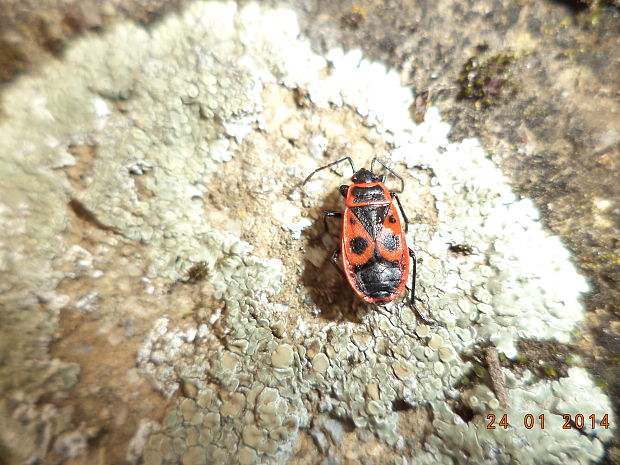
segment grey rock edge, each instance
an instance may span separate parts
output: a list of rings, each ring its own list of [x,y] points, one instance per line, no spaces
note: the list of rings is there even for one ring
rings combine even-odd
[[[131,23],[74,43],[59,62],[48,65],[39,76],[21,77],[3,97],[7,117],[0,129],[0,294],[4,323],[1,346],[3,391],[11,393],[0,402],[0,440],[5,448],[18,443],[27,460],[46,455],[47,449],[16,425],[25,418],[46,426],[45,433],[66,459],[80,454],[88,446],[80,430],[67,431],[71,415],[37,409],[28,399],[47,389],[68,389],[77,381],[79,366],[46,359],[46,347],[61,310],[71,299],[54,291],[65,275],[51,263],[73,249],[61,236],[68,223],[66,203],[75,196],[105,225],[144,247],[148,269],[143,282],[159,279],[180,280],[194,263],[206,263],[210,293],[225,303],[225,313],[215,307],[208,322],[172,326],[167,315],[156,319],[137,356],[138,368],[168,398],[184,384],[192,387],[171,408],[163,424],[142,427],[132,442],[131,461],[143,454],[144,464],[288,463],[302,429],[309,428],[319,451],[339,450],[332,445],[346,438],[340,420],[372,434],[361,454],[370,464],[377,449],[394,463],[594,463],[603,455],[603,443],[612,437],[613,429],[562,430],[563,413],[612,416],[610,401],[582,368],[574,368],[560,381],[537,380],[527,372],[520,376],[506,372],[510,408],[502,409],[491,390],[479,384],[462,393],[453,388],[472,367],[463,358],[475,345],[491,342],[508,357],[517,356],[516,341],[524,337],[568,342],[584,314],[578,297],[588,289],[559,240],[544,231],[532,202],[518,199],[474,139],[452,144],[447,140],[448,126],[432,107],[423,124],[414,125],[409,115],[412,93],[401,85],[397,73],[363,59],[360,52],[333,50],[327,57],[316,56],[299,36],[295,15],[285,9],[263,10],[257,4],[196,3],[147,31]],[[210,176],[224,163],[244,158],[259,170],[275,169],[301,179],[321,162],[316,157],[333,134],[321,123],[294,167],[270,165],[259,151],[269,109],[263,95],[268,86],[305,90],[318,115],[353,109],[361,126],[372,128],[390,149],[390,159],[431,194],[437,224],[416,223],[407,235],[423,262],[418,270],[418,293],[439,325],[419,326],[410,308],[401,304],[368,313],[359,324],[308,320],[312,308],[285,308],[272,302],[286,279],[298,279],[295,270],[286,270],[274,247],[268,259],[252,255],[252,245],[219,228],[216,214],[204,200]],[[78,194],[58,169],[77,163],[67,147],[87,143],[98,147],[92,178]],[[432,409],[432,426],[422,445],[401,423],[402,415],[392,407],[398,402]],[[281,222],[295,242],[309,221],[301,216],[302,193],[280,201]],[[329,172],[308,183],[302,199],[307,206],[320,206]],[[307,126],[293,115],[272,136],[296,141]],[[460,397],[477,415],[467,424],[452,410],[450,401]],[[487,430],[487,413],[508,414],[512,428]],[[448,244],[468,244],[476,253],[462,258],[448,253]],[[545,429],[523,427],[524,415],[545,415]],[[275,330],[271,327],[284,313],[297,315],[296,325]],[[48,369],[45,381],[33,377],[37,363]],[[153,196],[140,196],[135,176]],[[402,203],[413,205],[417,200],[405,192]],[[213,331],[217,325],[227,328],[223,336]],[[116,101],[124,101],[124,111],[113,108]]]

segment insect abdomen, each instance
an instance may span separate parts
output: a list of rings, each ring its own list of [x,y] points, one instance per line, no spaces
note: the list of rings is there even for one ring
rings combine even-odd
[[[355,274],[356,280],[360,287],[362,292],[373,300],[392,300],[396,297],[403,282],[406,277],[398,262],[389,262],[381,260],[374,260],[356,269]]]

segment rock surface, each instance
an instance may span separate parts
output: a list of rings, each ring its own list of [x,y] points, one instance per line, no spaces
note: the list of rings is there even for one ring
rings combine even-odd
[[[475,138],[451,143],[449,126],[432,106],[418,125],[409,116],[416,95],[401,85],[401,75],[353,50],[334,49],[322,57],[300,36],[297,17],[288,9],[226,3],[195,3],[146,30],[130,22],[74,42],[60,61],[46,65],[38,76],[24,76],[3,93],[6,120],[0,128],[0,220],[3,323],[0,439],[6,463],[56,463],[80,457],[88,463],[113,463],[114,453],[88,446],[89,439],[108,434],[109,443],[132,437],[121,452],[127,463],[313,463],[325,456],[326,463],[455,463],[512,461],[526,463],[594,463],[603,456],[603,444],[614,435],[610,400],[584,369],[575,367],[559,380],[544,380],[527,370],[505,371],[509,407],[503,410],[482,375],[475,381],[477,348],[490,343],[509,359],[519,359],[519,340],[536,339],[569,343],[585,316],[579,297],[589,289],[560,240],[543,229],[533,203],[516,195]],[[299,184],[314,168],[347,153],[362,167],[378,155],[406,179],[401,203],[414,221],[407,237],[419,256],[417,294],[436,325],[420,325],[403,300],[385,309],[367,307],[355,299],[328,262],[336,238],[322,233],[321,210],[338,208],[340,177],[326,170],[301,189]],[[583,431],[562,429],[564,413],[594,415],[599,423]],[[512,428],[488,429],[488,414],[507,415]],[[545,415],[545,429],[524,427],[525,415]],[[99,419],[91,427],[76,420],[90,413]],[[110,424],[119,426],[114,433],[101,432]],[[612,429],[599,424],[607,413]]]

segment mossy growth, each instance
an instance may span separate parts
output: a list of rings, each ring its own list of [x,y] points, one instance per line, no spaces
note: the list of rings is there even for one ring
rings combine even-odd
[[[572,346],[553,341],[521,340],[518,344],[520,355],[512,359],[511,368],[518,372],[524,369],[529,370],[541,379],[558,379],[568,376],[568,369],[573,366],[579,363],[577,358],[574,357],[576,349]]]
[[[182,319],[187,319],[191,317],[194,317],[195,314],[201,310],[206,308],[206,303],[202,300],[198,300],[200,301],[195,302],[191,310],[191,311],[183,313],[181,316]]]
[[[459,92],[457,96],[460,99],[474,100],[477,108],[488,108],[510,96],[514,95],[518,92],[518,88],[513,78],[512,67],[516,58],[512,55],[503,55],[499,54],[491,57],[483,62],[478,56],[474,56],[468,59],[461,71],[457,80],[459,87]]]
[[[569,354],[570,355],[567,355],[565,359],[565,363],[570,366],[579,366],[581,365],[579,361],[576,358]]]
[[[458,380],[455,387],[462,389],[470,388],[475,385],[481,382],[486,382],[488,379],[488,373],[486,369],[482,364],[475,362],[467,373],[465,373],[463,377]]]
[[[188,272],[188,283],[195,283],[201,281],[207,277],[208,273],[208,268],[206,262],[199,262],[191,267]]]
[[[196,302],[193,307],[191,311],[196,312],[202,309],[206,308],[206,304],[204,301],[200,300],[201,301]]]
[[[608,383],[604,380],[600,379],[595,379],[595,385],[600,388],[603,392],[608,393],[610,391]]]
[[[557,372],[551,365],[547,364],[543,364],[542,366],[542,370],[546,377],[552,379],[556,379],[558,378],[558,374]]]
[[[353,29],[358,29],[366,20],[368,15],[364,7],[359,4],[355,4],[352,9],[341,17],[341,26]]]
[[[474,374],[479,378],[484,378],[486,375],[486,369],[480,364],[474,364],[473,369]]]

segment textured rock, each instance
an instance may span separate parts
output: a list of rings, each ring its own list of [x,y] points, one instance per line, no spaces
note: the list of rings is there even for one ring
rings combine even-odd
[[[463,463],[532,462],[543,456],[548,463],[594,462],[602,456],[602,443],[611,437],[613,429],[587,434],[557,429],[558,408],[577,412],[586,397],[591,414],[610,412],[609,400],[581,368],[559,381],[536,380],[527,374],[508,376],[510,415],[517,419],[529,411],[549,415],[549,434],[518,427],[500,433],[486,430],[486,414],[498,405],[493,393],[482,384],[466,389],[461,398],[476,415],[463,423],[448,399],[461,396],[455,387],[472,367],[467,360],[479,344],[494,343],[508,358],[517,355],[516,341],[527,337],[567,342],[584,315],[578,299],[587,288],[561,243],[543,230],[532,202],[517,197],[474,139],[452,144],[447,137],[450,129],[435,109],[429,107],[423,124],[415,125],[410,119],[411,90],[401,86],[398,73],[364,59],[359,51],[334,50],[326,57],[317,56],[299,36],[296,19],[288,10],[226,3],[196,3],[148,30],[128,23],[70,46],[63,61],[45,68],[42,77],[22,81],[4,96],[10,124],[0,127],[0,169],[20,188],[10,192],[0,185],[0,232],[6,243],[0,263],[8,278],[0,284],[11,317],[54,328],[47,312],[55,314],[68,302],[53,291],[62,279],[94,274],[101,281],[108,272],[95,254],[70,247],[57,239],[68,225],[66,203],[78,201],[102,231],[118,236],[110,247],[125,245],[143,250],[142,268],[125,264],[126,275],[140,282],[154,309],[134,300],[129,309],[147,320],[149,328],[136,354],[138,369],[171,404],[159,431],[154,431],[144,448],[145,463],[286,464],[296,448],[300,429],[319,424],[335,444],[367,430],[375,442],[389,451],[383,463]],[[409,187],[400,197],[406,209],[426,195],[427,222],[412,224],[408,236],[419,257],[417,292],[437,325],[420,326],[404,301],[362,312],[352,303],[350,318],[324,316],[303,284],[301,234],[328,196],[325,186],[334,174],[324,171],[288,200],[281,198],[319,164],[316,148],[337,141],[350,149],[358,164],[381,152],[399,167]],[[3,431],[18,431],[33,463],[42,460],[53,439],[69,429],[69,412],[52,425],[49,407],[16,397],[0,404]],[[78,190],[57,170],[79,163],[67,148],[85,140],[97,147],[91,175]],[[432,413],[424,448],[407,443],[416,432],[400,425],[409,419],[402,406],[428,406]],[[96,291],[82,292],[70,300],[82,314],[104,314],[114,292],[99,285]],[[59,363],[51,380],[66,390],[76,382],[77,369]],[[155,300],[169,295],[152,284],[164,281],[186,298],[164,308]],[[450,243],[465,243],[477,253],[456,259],[448,251]],[[308,92],[305,107],[293,103],[292,88]],[[41,341],[28,340],[31,359],[43,354]],[[76,265],[68,273],[54,257],[59,256]],[[44,431],[41,450],[33,446],[36,431]],[[277,163],[287,176],[267,176]],[[337,299],[318,288],[317,296]],[[316,256],[307,267],[323,263]],[[119,286],[122,299],[130,293]]]

